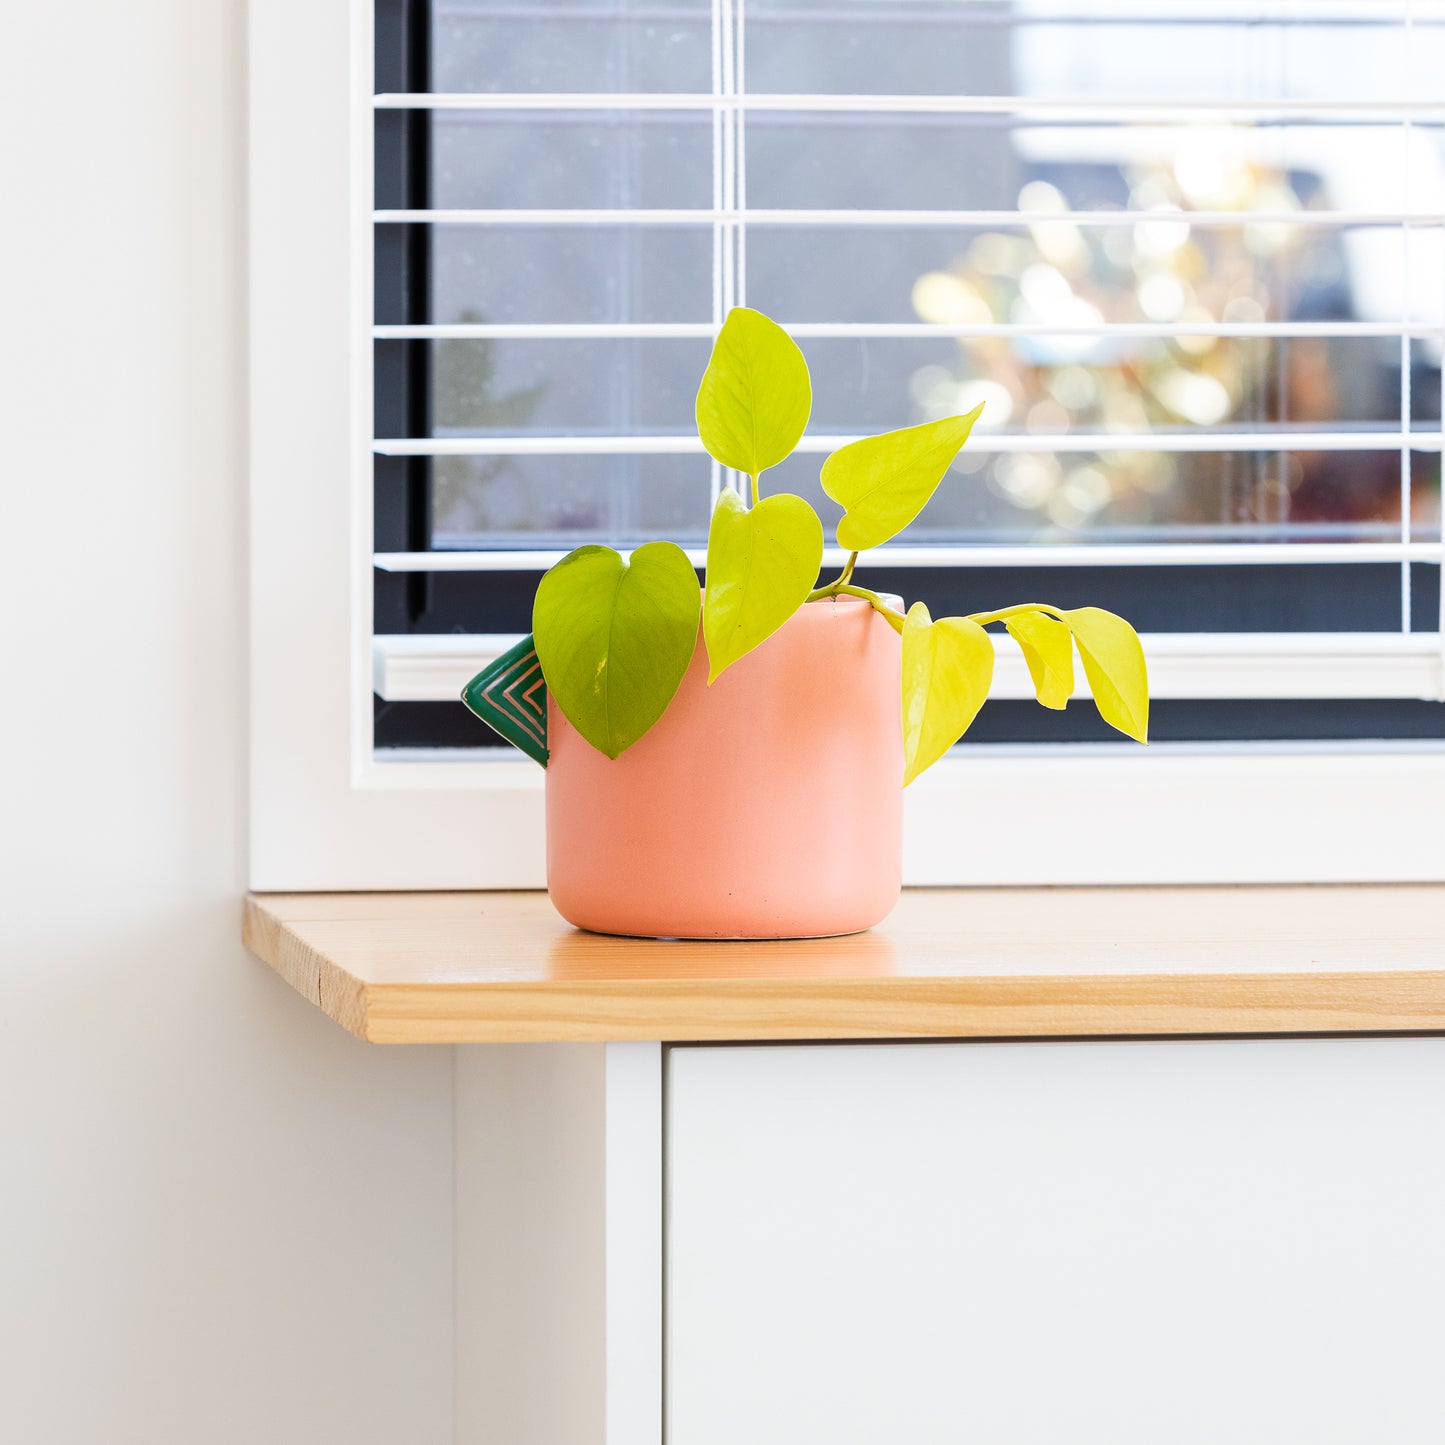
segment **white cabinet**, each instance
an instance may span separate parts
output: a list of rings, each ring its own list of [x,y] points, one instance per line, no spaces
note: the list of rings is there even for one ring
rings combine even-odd
[[[568,931],[543,897],[500,894],[251,896],[247,941],[309,999],[366,1039],[454,1044],[455,1445],[1442,1445],[1445,1422],[1445,888],[1391,888],[909,892],[878,932],[816,945],[655,944]],[[839,1035],[904,1033],[913,1042],[842,1043]]]
[[[1445,1423],[1445,1040],[1397,1038],[853,1045],[675,1048],[666,1053],[666,1439],[669,1445],[1096,1445],[1438,1443]]]

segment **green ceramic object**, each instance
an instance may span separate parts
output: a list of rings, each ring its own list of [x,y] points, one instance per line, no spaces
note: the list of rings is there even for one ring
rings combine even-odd
[[[506,740],[545,767],[549,759],[547,740],[547,692],[533,637],[529,634],[472,678],[460,695],[465,705]]]

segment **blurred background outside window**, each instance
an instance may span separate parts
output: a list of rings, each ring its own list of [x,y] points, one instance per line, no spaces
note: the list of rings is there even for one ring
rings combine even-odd
[[[1442,209],[1442,125],[1374,111],[1445,71],[1445,26],[1389,5],[932,3],[748,0],[734,60],[751,95],[1017,97],[1017,113],[742,112],[739,200],[752,210],[988,212],[988,223],[748,224],[731,296],[789,323],[853,324],[902,334],[803,338],[817,389],[812,431],[842,435],[907,424],[986,403],[980,436],[1038,441],[1027,450],[966,450],[910,539],[969,542],[1396,538],[1407,507],[1414,537],[1439,537],[1439,452],[1417,453],[1405,488],[1397,436],[1407,425],[1439,427],[1445,248],[1439,227],[1406,230],[1399,217]],[[714,118],[708,111],[436,111],[432,122],[431,203],[435,208],[709,209],[714,199]],[[438,323],[711,323],[715,316],[712,225],[437,226],[430,311]],[[470,339],[433,342],[433,434],[438,437],[687,437],[707,339]],[[708,92],[712,87],[711,5],[435,1],[432,22],[432,89],[443,92]],[[568,546],[583,539],[704,538],[711,496],[705,456],[448,456],[435,462],[434,546]],[[819,456],[801,455],[769,479],[836,515],[815,484]],[[1022,334],[945,336],[908,333],[908,326],[1028,328]],[[1081,101],[1075,113],[1031,116],[1028,101]],[[1201,431],[1241,438],[1239,449],[1196,451]],[[1173,120],[1146,103],[1206,107]],[[1191,223],[1191,214],[1239,213],[1239,223]]]

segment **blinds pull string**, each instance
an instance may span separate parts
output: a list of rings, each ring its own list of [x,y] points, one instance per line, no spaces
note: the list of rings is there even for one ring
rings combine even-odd
[[[716,334],[724,317],[722,235],[723,223],[715,219],[712,224],[712,333]],[[712,205],[715,214],[724,211],[723,178],[723,127],[726,121],[723,112],[714,104],[712,111]],[[722,88],[721,0],[711,0],[711,88],[714,102],[720,97]],[[709,519],[715,506],[722,487],[722,468],[715,459],[709,458]]]
[[[1413,137],[1410,113],[1407,109],[1402,125],[1402,208],[1407,217],[1402,226],[1403,252],[1401,275],[1402,306],[1400,348],[1401,375],[1400,398],[1401,421],[1400,496],[1401,508],[1400,541],[1407,546],[1411,540],[1412,481],[1413,455],[1411,437],[1412,409],[1412,348],[1408,320],[1413,311],[1411,266],[1414,237],[1408,218],[1412,208],[1411,170]],[[1409,635],[1413,624],[1412,572],[1410,561],[1401,563],[1401,631]],[[1406,63],[1413,63],[1413,22],[1414,0],[1407,0],[1404,23]],[[1413,78],[1408,86],[1409,100],[1415,100]]]

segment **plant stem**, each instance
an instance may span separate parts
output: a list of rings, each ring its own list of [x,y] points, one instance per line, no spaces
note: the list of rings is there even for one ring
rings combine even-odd
[[[750,474],[751,494],[751,504],[754,508],[758,505],[760,497],[759,486],[759,474],[754,473]]]
[[[853,596],[868,601],[873,608],[881,613],[894,629],[901,633],[905,619],[903,615],[886,605],[878,593],[846,582],[841,578],[827,586],[816,589],[805,599],[805,603],[824,600],[841,595]]]
[[[1022,613],[1034,611],[1041,612],[1062,620],[1059,610],[1046,604],[1028,603],[1011,606],[989,613],[970,614],[968,619],[982,626],[994,622],[1004,621],[1008,618]]]
[[[856,550],[850,554],[840,575],[833,582],[815,590],[807,600],[817,600],[823,597],[836,595],[850,583],[859,554]]]

